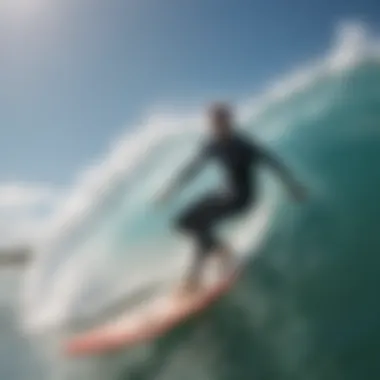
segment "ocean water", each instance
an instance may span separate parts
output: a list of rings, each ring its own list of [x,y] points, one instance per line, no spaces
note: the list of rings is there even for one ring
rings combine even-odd
[[[274,149],[283,158],[310,190],[310,199],[304,204],[293,204],[282,186],[267,172],[262,173],[262,196],[258,205],[244,220],[234,223],[223,231],[236,244],[238,252],[248,258],[246,271],[232,291],[212,308],[158,340],[146,345],[108,355],[76,360],[66,358],[59,352],[60,340],[74,324],[89,325],[119,304],[137,296],[148,297],[175,281],[186,267],[189,249],[187,244],[170,232],[171,217],[188,201],[219,182],[219,172],[211,166],[188,191],[164,209],[153,208],[151,200],[162,184],[192,154],[201,135],[198,119],[173,117],[164,128],[138,129],[123,140],[115,155],[87,173],[87,179],[73,188],[73,193],[53,218],[47,240],[39,243],[37,260],[27,273],[3,272],[0,278],[0,379],[72,379],[193,380],[298,379],[303,380],[378,379],[380,375],[380,304],[377,297],[380,284],[380,236],[378,232],[380,217],[380,170],[380,62],[377,44],[356,27],[343,30],[334,49],[319,60],[285,76],[285,80],[275,81],[251,102],[244,102],[240,109],[243,127]]]

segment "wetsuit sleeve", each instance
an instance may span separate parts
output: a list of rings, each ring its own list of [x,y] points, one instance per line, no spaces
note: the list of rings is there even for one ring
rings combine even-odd
[[[178,188],[182,187],[197,175],[211,155],[211,147],[207,145],[201,149],[197,156],[186,166],[182,170],[177,177],[174,182],[173,187]]]
[[[275,170],[280,177],[282,181],[291,187],[296,183],[290,171],[287,166],[283,163],[279,157],[278,157],[272,152],[268,150],[261,146],[259,146],[256,148],[262,162],[270,167]]]

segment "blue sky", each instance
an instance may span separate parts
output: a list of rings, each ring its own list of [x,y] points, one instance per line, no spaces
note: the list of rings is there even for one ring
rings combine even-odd
[[[370,24],[376,23],[380,9],[376,1],[325,0],[317,1],[294,0],[289,2],[282,0],[100,0],[4,0],[0,10],[0,183],[26,182],[41,183],[47,182],[57,186],[67,185],[80,169],[105,152],[111,140],[121,134],[128,125],[135,125],[153,107],[199,105],[203,100],[215,97],[239,97],[256,92],[270,79],[286,72],[297,63],[318,55],[328,47],[337,22],[348,19],[363,19]]]

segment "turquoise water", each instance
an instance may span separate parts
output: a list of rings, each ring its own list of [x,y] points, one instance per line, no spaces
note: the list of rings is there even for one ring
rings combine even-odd
[[[378,231],[380,218],[380,170],[380,64],[370,58],[349,67],[337,70],[323,70],[310,76],[314,79],[282,96],[273,98],[247,119],[246,128],[277,151],[309,187],[311,196],[307,204],[293,204],[278,183],[271,183],[264,187],[260,207],[231,235],[240,239],[239,230],[243,229],[245,251],[250,257],[245,273],[232,291],[214,307],[161,339],[133,350],[87,360],[71,361],[60,356],[54,349],[18,331],[19,304],[10,290],[18,290],[19,278],[15,273],[4,274],[1,279],[5,297],[1,297],[0,322],[0,377],[10,379],[33,379],[54,378],[77,379],[190,380],[299,379],[305,380],[376,379],[380,378],[380,305],[377,294],[380,286],[380,235]],[[90,216],[81,220],[76,230],[60,239],[50,252],[51,261],[43,259],[32,271],[39,285],[27,282],[32,289],[25,318],[39,314],[50,321],[60,317],[56,325],[62,327],[78,316],[95,314],[118,297],[148,284],[157,270],[157,262],[161,262],[160,280],[170,280],[181,265],[175,261],[182,243],[170,234],[170,218],[191,195],[191,191],[166,210],[159,211],[150,207],[147,200],[159,182],[150,182],[165,161],[172,171],[189,155],[197,140],[197,132],[190,131],[157,141],[153,155],[140,159],[143,164],[134,175],[124,175],[91,211]],[[195,194],[218,181],[217,173],[211,168],[195,186]]]

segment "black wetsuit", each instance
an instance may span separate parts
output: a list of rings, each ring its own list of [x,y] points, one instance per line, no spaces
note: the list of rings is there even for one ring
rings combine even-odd
[[[223,168],[226,173],[228,184],[228,191],[224,193],[214,193],[206,196],[185,210],[176,221],[177,228],[195,237],[198,245],[198,252],[203,256],[222,245],[215,235],[214,229],[218,223],[246,211],[256,198],[256,176],[255,170],[260,160],[270,158],[260,147],[241,135],[235,134],[224,140],[215,140],[206,145],[199,156],[181,175],[180,182],[188,181],[209,159],[215,159]]]

